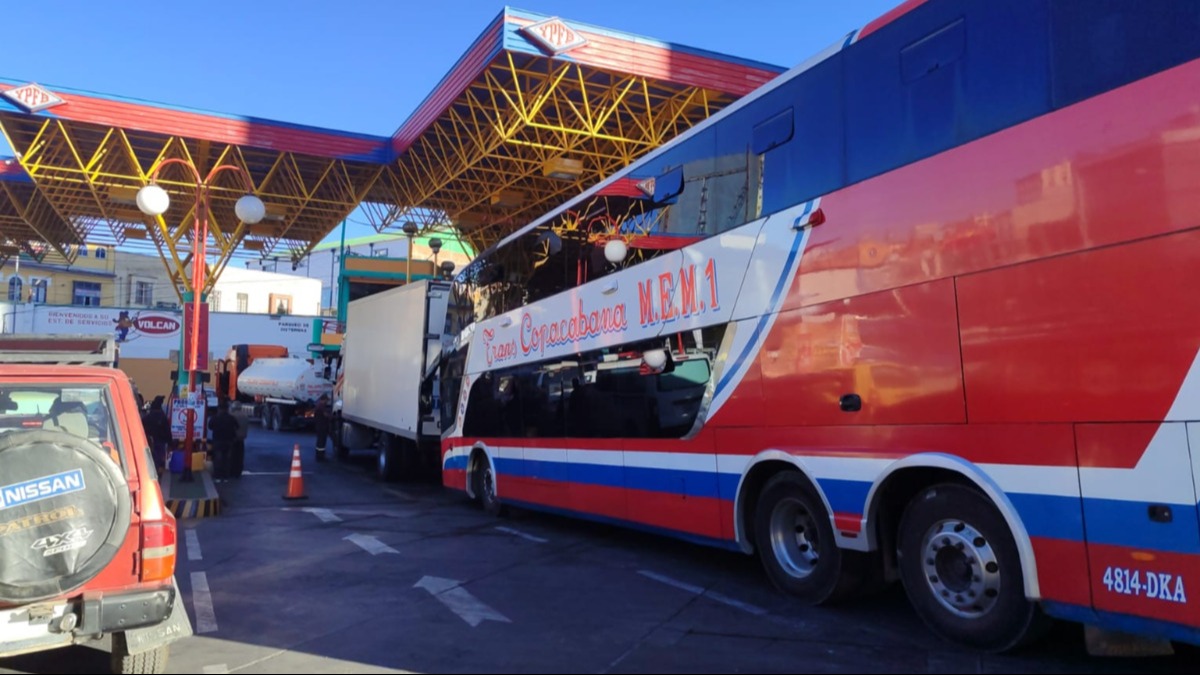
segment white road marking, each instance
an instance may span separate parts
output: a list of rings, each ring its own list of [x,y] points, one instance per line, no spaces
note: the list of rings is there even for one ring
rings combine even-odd
[[[378,555],[382,553],[387,553],[398,554],[398,551],[386,545],[377,538],[373,536],[354,533],[343,538],[350,541],[373,555]]]
[[[215,632],[218,628],[210,590],[205,572],[193,572],[191,575],[192,595],[195,616],[196,620],[194,630],[196,634]]]
[[[193,529],[185,529],[185,537],[187,552],[187,557],[189,561],[197,561],[202,560],[202,553],[197,532]]]
[[[411,500],[414,498],[412,496],[399,490],[393,489],[385,489],[385,492],[389,494],[398,498],[407,500]]]
[[[458,580],[427,576],[423,576],[413,587],[418,588],[423,588],[436,598],[471,626],[476,627],[485,620],[512,623],[509,619],[492,608],[482,602],[461,586]]]
[[[751,604],[740,601],[720,593],[707,590],[701,587],[678,580],[647,570],[641,570],[638,574],[696,595],[703,596],[707,598],[749,613],[760,616],[767,614],[767,610]]]
[[[494,529],[507,533],[538,543],[548,543],[547,539],[528,534],[515,529],[503,526],[498,526]]]
[[[203,671],[204,675],[218,675],[225,674],[230,672],[226,663],[218,664],[203,666]]]
[[[243,471],[242,476],[289,476],[291,471],[271,472],[265,472]]]
[[[332,510],[321,508],[304,508],[303,510],[317,516],[321,521],[326,523],[335,522],[342,522],[341,518],[334,514]]]

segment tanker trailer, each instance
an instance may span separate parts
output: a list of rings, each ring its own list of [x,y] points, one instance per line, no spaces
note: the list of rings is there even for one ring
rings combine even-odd
[[[327,377],[324,364],[315,364],[301,358],[258,358],[244,371],[237,376],[237,388],[239,393],[253,397],[263,427],[276,431],[311,425],[312,412],[318,397],[331,394],[332,384]]]

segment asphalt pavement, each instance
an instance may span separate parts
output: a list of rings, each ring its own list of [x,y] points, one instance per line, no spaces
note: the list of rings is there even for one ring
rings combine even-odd
[[[1099,659],[1084,654],[1080,627],[1063,625],[1037,646],[1014,655],[990,656],[957,649],[933,637],[913,614],[898,588],[836,608],[809,608],[774,592],[753,558],[614,527],[521,511],[496,519],[436,483],[379,483],[370,474],[372,458],[363,455],[346,462],[315,463],[310,434],[272,434],[255,428],[248,439],[245,476],[217,484],[224,503],[220,517],[181,522],[178,579],[196,635],[173,645],[168,673],[579,672],[612,673],[654,672],[1173,673],[1193,672],[1196,649],[1159,659]],[[104,673],[107,668],[106,643],[0,660],[0,673]],[[293,445],[301,444],[306,500],[284,500]]]

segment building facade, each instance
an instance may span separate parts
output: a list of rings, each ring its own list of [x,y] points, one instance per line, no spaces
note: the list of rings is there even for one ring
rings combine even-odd
[[[263,270],[293,277],[299,276],[320,282],[320,304],[322,313],[330,315],[336,312],[338,293],[338,273],[342,255],[402,259],[408,258],[408,241],[405,235],[381,234],[349,239],[345,241],[344,253],[340,242],[323,243],[315,247],[311,253],[294,266],[283,256],[268,257],[261,260],[246,261],[244,265],[247,270]],[[473,257],[474,253],[466,243],[461,241],[452,233],[433,233],[413,238],[413,260],[434,260],[434,254],[428,243],[431,238],[438,238],[443,242],[436,258],[438,263],[449,260],[454,263],[456,271],[462,269]]]
[[[4,292],[2,299],[13,304],[59,305],[171,310],[180,308],[181,304],[168,271],[160,258],[101,246],[80,246],[72,262],[56,252],[47,254],[40,262],[26,256],[12,257],[0,270]],[[230,265],[222,273],[209,296],[210,310],[237,313],[319,315],[322,307],[322,283],[316,279],[297,279],[295,275],[240,268]]]
[[[14,256],[6,262],[0,270],[4,283],[4,298],[8,302],[89,306],[113,306],[117,299],[114,249],[104,246],[80,246],[73,261],[69,261],[57,252],[49,252],[40,262],[24,255]]]

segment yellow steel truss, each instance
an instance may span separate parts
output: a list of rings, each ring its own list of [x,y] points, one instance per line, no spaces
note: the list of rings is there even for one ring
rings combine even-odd
[[[381,229],[401,220],[414,220],[425,226],[449,218],[477,250],[483,250],[520,225],[540,215],[734,101],[735,96],[711,90],[670,84],[639,76],[601,71],[571,62],[503,52],[398,159],[391,174],[377,186],[392,207],[375,225]],[[582,172],[569,181],[542,175],[547,161],[561,157],[582,161]]]
[[[133,199],[157,164],[172,157],[190,161],[204,176],[211,167],[226,164],[238,166],[249,175],[257,193],[267,205],[267,219],[249,228],[238,221],[233,212],[234,202],[245,193],[244,185],[233,172],[222,172],[209,188],[209,272],[204,292],[208,292],[239,245],[266,255],[283,247],[296,262],[360,204],[383,170],[383,166],[152,134],[57,119],[0,113],[0,128],[17,154],[22,167],[34,181],[21,195],[22,183],[0,183],[8,196],[0,192],[0,235],[13,242],[44,239],[70,260],[69,244],[100,240],[122,245],[130,237],[153,240],[180,294],[187,289],[191,259],[195,189],[194,180],[183,166],[167,166],[157,180],[171,195],[171,207],[162,217],[148,218],[138,210]]]

